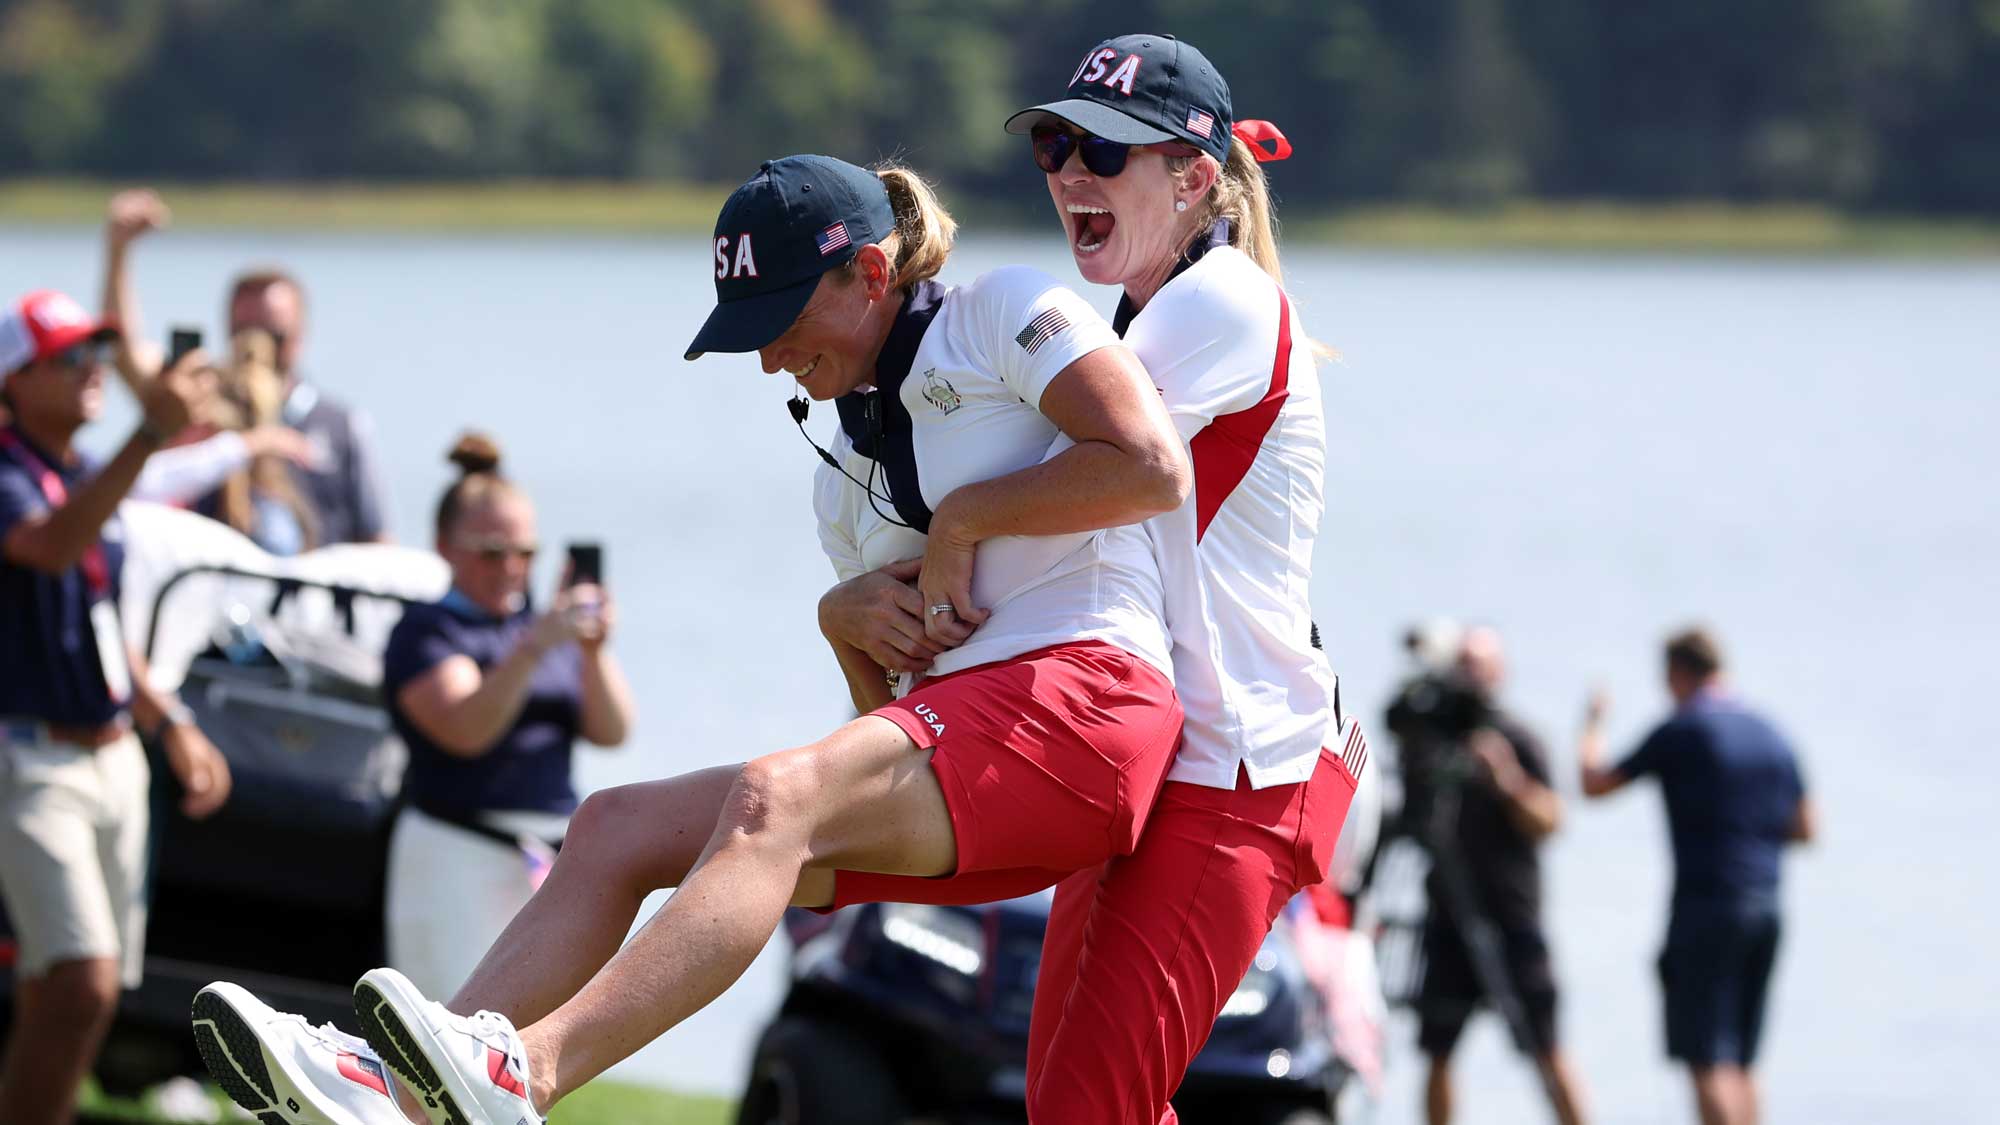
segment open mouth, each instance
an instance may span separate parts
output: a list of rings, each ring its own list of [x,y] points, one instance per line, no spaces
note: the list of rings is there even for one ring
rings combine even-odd
[[[815,356],[804,368],[796,372],[792,372],[796,381],[802,383],[812,375],[821,361],[822,356]]]
[[[1079,254],[1092,254],[1101,250],[1108,241],[1116,225],[1115,216],[1107,209],[1090,205],[1073,203],[1067,205],[1066,209],[1072,220],[1073,230],[1073,248]]]

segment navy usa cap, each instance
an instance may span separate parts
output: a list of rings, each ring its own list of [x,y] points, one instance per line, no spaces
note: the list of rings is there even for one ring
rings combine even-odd
[[[861,246],[880,242],[896,229],[887,190],[875,173],[837,159],[819,155],[798,155],[767,162],[726,200],[716,223],[712,246],[717,305],[684,354],[690,361],[709,351],[740,353],[758,350],[784,334],[807,304],[822,273],[850,262]]]
[[[1054,115],[1104,139],[1135,145],[1181,140],[1226,163],[1234,119],[1229,87],[1215,66],[1194,47],[1165,34],[1131,34],[1108,39],[1092,48],[1075,70],[1065,99],[1032,107],[1012,115],[1005,124],[1009,133],[1026,134],[1046,115]]]

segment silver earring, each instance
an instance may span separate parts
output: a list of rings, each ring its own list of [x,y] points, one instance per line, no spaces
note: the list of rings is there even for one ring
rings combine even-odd
[[[1186,200],[1176,200],[1174,207],[1175,212],[1184,212],[1188,209],[1188,204]]]

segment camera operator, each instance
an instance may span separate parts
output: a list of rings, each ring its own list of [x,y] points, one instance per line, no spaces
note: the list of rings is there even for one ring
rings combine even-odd
[[[1518,1047],[1533,1057],[1558,1120],[1569,1125],[1583,1120],[1581,1085],[1556,1043],[1555,1020],[1557,992],[1541,918],[1541,877],[1537,847],[1559,824],[1561,809],[1540,740],[1497,704],[1505,659],[1495,630],[1478,626],[1464,633],[1452,667],[1423,673],[1407,684],[1388,714],[1389,727],[1399,740],[1405,783],[1404,828],[1424,845],[1434,861],[1426,889],[1430,905],[1423,938],[1425,967],[1419,998],[1420,1046],[1431,1058],[1425,1105],[1430,1125],[1443,1125],[1452,1118],[1451,1056],[1471,1011],[1484,1002],[1505,1017]]]

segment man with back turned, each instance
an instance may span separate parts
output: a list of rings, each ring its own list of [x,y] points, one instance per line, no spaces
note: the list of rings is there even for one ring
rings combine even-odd
[[[1689,1066],[1703,1125],[1744,1125],[1758,1120],[1757,1094],[1751,1072],[1761,1035],[1766,994],[1780,934],[1779,883],[1781,854],[1786,844],[1812,840],[1816,822],[1793,749],[1774,727],[1724,690],[1719,646],[1707,631],[1693,628],[1672,636],[1666,647],[1666,681],[1677,708],[1629,756],[1612,768],[1603,765],[1605,700],[1601,693],[1591,701],[1579,750],[1582,789],[1587,797],[1603,797],[1646,775],[1658,777],[1665,800],[1675,861],[1675,881],[1667,941],[1658,963],[1665,999],[1668,1054]]]

